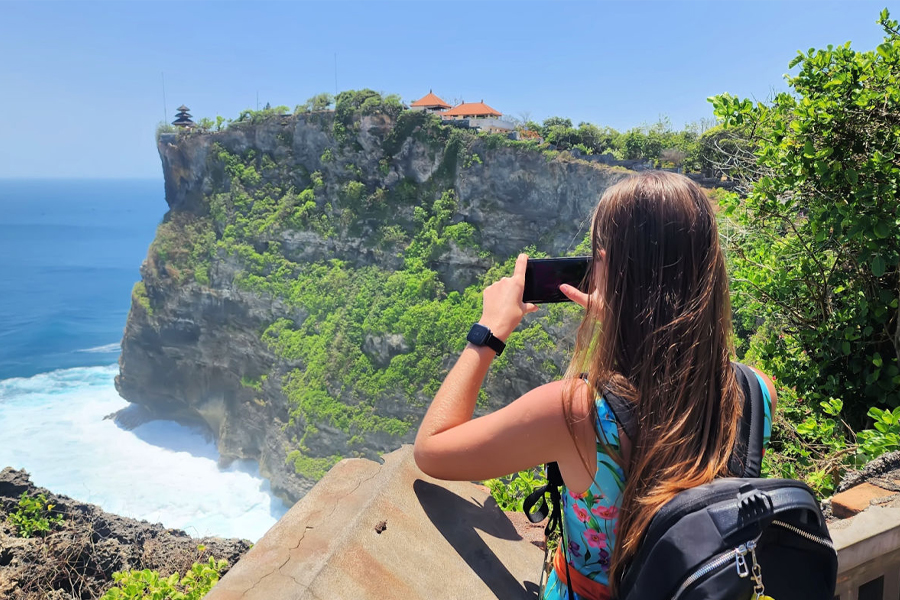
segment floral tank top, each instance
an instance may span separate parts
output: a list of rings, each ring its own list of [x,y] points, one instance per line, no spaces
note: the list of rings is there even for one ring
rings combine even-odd
[[[597,441],[597,471],[592,486],[583,494],[573,494],[564,487],[562,495],[563,519],[569,564],[582,574],[599,583],[607,585],[609,568],[617,531],[617,519],[625,483],[624,472],[606,451],[603,445]],[[619,450],[619,436],[617,422],[605,399],[601,397],[596,400],[598,419],[598,429],[602,432],[609,447],[615,451]],[[551,569],[544,591],[543,600],[568,600],[567,586],[560,580],[555,571]],[[768,443],[771,432],[771,400],[768,389],[763,379],[756,374],[762,389],[765,409],[764,428],[764,448]],[[576,600],[586,600],[579,595],[575,594]]]

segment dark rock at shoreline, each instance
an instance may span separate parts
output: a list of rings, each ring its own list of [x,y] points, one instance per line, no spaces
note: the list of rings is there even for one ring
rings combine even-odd
[[[112,573],[134,569],[155,569],[164,577],[176,572],[184,574],[194,562],[207,560],[211,556],[233,565],[252,545],[246,540],[214,538],[192,538],[182,531],[106,513],[97,506],[76,501],[33,485],[27,473],[6,467],[0,474],[0,597],[12,600],[50,599],[58,600],[98,598],[113,585]],[[45,494],[55,513],[63,516],[63,522],[44,537],[19,538],[15,529],[7,520],[8,515],[17,509],[20,496],[24,491],[30,495]],[[197,549],[199,545],[206,546],[202,552]]]

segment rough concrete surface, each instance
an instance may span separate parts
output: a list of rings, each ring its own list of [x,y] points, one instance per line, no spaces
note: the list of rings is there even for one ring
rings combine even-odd
[[[900,549],[900,508],[874,506],[852,518],[830,525],[829,530],[838,553],[839,565],[839,572],[846,572],[867,562]]]
[[[483,488],[467,482],[443,482],[428,477],[415,467],[411,446],[406,446],[383,457],[384,465],[364,459],[346,459],[340,462],[245,555],[206,597],[210,600],[351,599],[355,600],[400,598],[411,599],[463,598],[470,600],[493,598],[536,598],[543,552],[518,534],[515,527]]]

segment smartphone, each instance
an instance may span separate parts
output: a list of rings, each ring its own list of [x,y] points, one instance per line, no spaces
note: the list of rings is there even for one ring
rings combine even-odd
[[[589,289],[590,279],[589,275],[592,258],[588,256],[576,257],[553,258],[543,259],[528,259],[525,276],[525,284],[523,294],[523,303],[545,303],[564,302],[569,300],[559,289],[560,284],[569,284],[587,293]]]

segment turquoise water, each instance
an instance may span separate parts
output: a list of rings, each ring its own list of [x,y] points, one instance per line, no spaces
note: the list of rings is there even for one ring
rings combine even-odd
[[[254,462],[237,461],[225,469],[218,468],[216,448],[199,433],[172,422],[152,422],[127,432],[103,417],[126,406],[113,387],[120,342],[130,304],[130,292],[157,226],[166,211],[162,180],[0,180],[0,441],[0,465],[27,469],[36,484],[83,501],[96,503],[111,512],[183,529],[194,535],[217,535],[257,540],[287,509],[272,497]]]

